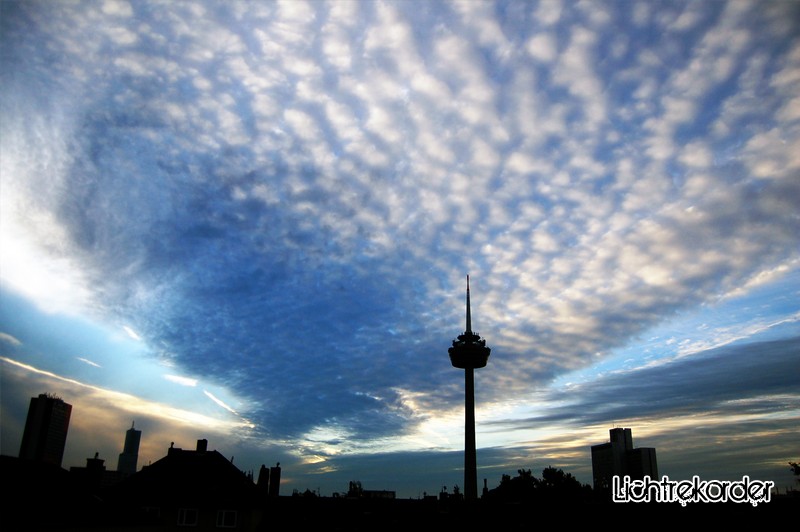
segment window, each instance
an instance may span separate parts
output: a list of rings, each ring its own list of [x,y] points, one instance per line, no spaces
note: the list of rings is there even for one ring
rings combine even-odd
[[[181,508],[178,513],[178,526],[197,526],[198,518],[198,513],[197,509],[193,509]]]
[[[216,526],[219,528],[235,528],[237,520],[237,512],[234,510],[219,510],[217,513],[217,521]]]

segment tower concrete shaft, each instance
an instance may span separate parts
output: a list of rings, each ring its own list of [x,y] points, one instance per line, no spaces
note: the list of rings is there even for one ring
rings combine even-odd
[[[467,275],[466,309],[466,331],[455,340],[449,350],[452,366],[465,370],[465,449],[464,482],[464,495],[467,500],[477,498],[477,468],[475,426],[474,375],[474,369],[485,367],[488,361],[490,349],[479,335],[471,330],[471,319],[469,277]]]
[[[474,395],[474,368],[465,368],[465,443],[464,466],[464,495],[466,499],[473,499],[477,498],[477,461],[475,428],[475,414],[474,410],[475,406]]]

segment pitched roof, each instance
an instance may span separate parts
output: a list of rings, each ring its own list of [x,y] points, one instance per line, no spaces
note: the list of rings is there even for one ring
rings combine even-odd
[[[130,500],[162,502],[171,501],[178,503],[192,501],[198,503],[216,501],[221,503],[228,502],[246,503],[256,500],[260,493],[253,482],[229,460],[216,451],[200,451],[171,448],[166,456],[119,483],[114,489],[115,495]]]

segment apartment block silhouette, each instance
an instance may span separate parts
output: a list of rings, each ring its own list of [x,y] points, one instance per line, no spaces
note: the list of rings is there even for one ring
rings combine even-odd
[[[71,415],[72,406],[56,396],[48,394],[42,394],[31,399],[18,458],[48,463],[61,467]]]

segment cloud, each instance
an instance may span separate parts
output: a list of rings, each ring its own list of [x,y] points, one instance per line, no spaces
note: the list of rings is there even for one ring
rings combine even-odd
[[[0,340],[13,346],[19,346],[23,344],[18,340],[18,339],[11,335],[6,333],[0,333]]]
[[[222,401],[206,390],[203,390],[203,393],[215,403],[225,409],[234,414],[239,415],[236,411]]]
[[[529,40],[527,44],[527,49],[531,56],[538,60],[545,62],[551,62],[556,58],[557,50],[555,39],[550,35],[542,33],[536,35]]]
[[[702,351],[629,370],[622,370],[607,374],[585,383],[576,383],[553,391],[547,402],[558,406],[539,416],[520,422],[524,425],[568,420],[576,426],[638,418],[671,417],[690,417],[694,415],[708,415],[735,414],[744,418],[750,415],[760,415],[765,412],[786,412],[789,416],[799,407],[791,376],[796,365],[795,355],[800,344],[800,339],[796,338],[762,342],[738,343]]]
[[[126,394],[93,386],[21,363],[2,356],[3,363],[8,365],[7,368],[12,368],[16,371],[23,370],[57,382],[72,389],[79,390],[80,395],[90,395],[100,402],[112,404],[116,407],[133,414],[139,413],[164,419],[174,423],[198,426],[202,426],[208,430],[229,430],[238,427],[237,423],[211,417],[157,403]]]
[[[164,375],[165,379],[178,384],[185,386],[193,387],[197,385],[197,379],[185,377],[174,375]]]
[[[134,340],[139,341],[141,341],[141,338],[134,330],[127,326],[123,326],[123,328],[127,335]]]

